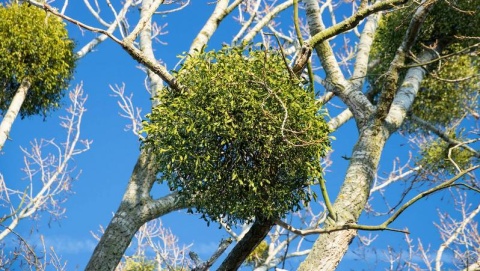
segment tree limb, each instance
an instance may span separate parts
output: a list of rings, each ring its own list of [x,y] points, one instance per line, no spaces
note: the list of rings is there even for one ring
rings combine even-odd
[[[236,245],[228,255],[226,259],[222,262],[221,266],[216,270],[221,271],[226,271],[237,270],[244,261],[261,241],[265,238],[268,233],[275,222],[272,220],[264,219],[260,219],[258,217],[246,234]]]
[[[35,1],[29,0],[32,5],[42,8],[51,13],[67,21],[85,29],[94,32],[103,34],[107,36],[115,42],[124,48],[135,60],[144,65],[162,78],[169,86],[178,91],[182,91],[183,87],[178,82],[175,77],[172,76],[163,65],[160,65],[155,59],[151,59],[145,56],[139,49],[135,47],[133,43],[123,41],[117,38],[111,33],[103,29],[92,27],[72,18],[60,13],[54,8],[46,3],[40,3]],[[130,36],[130,38],[134,36]]]
[[[375,114],[376,119],[383,121],[385,120],[393,102],[398,86],[399,75],[401,67],[403,67],[408,53],[412,48],[416,41],[421,28],[429,12],[433,7],[437,0],[428,0],[418,7],[413,16],[401,44],[398,48],[394,57],[385,76],[385,82],[381,91]],[[441,51],[438,47],[437,50]]]

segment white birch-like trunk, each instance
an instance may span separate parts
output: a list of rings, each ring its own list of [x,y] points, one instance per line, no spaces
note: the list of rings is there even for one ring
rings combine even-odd
[[[199,53],[203,46],[205,46],[211,37],[218,27],[220,23],[223,19],[228,13],[227,11],[229,0],[218,0],[215,9],[199,33],[194,40],[189,50],[189,54],[192,55]]]
[[[390,134],[386,128],[376,124],[372,121],[370,125],[360,133],[360,137],[355,145],[348,169],[342,186],[333,206],[336,217],[336,221],[328,220],[325,227],[327,230],[329,226],[343,225],[350,223],[356,223],[366,204],[369,196],[369,192],[371,187],[384,145]],[[298,270],[301,271],[335,270],[338,264],[348,249],[351,242],[358,232],[355,230],[344,230],[320,235],[314,244],[311,251]]]
[[[5,143],[9,136],[13,123],[15,120],[26,97],[31,84],[28,80],[24,79],[20,85],[15,95],[14,96],[12,101],[0,125],[0,152],[5,144]]]
[[[373,112],[379,110],[371,105],[362,92],[363,79],[353,81],[350,85],[346,84],[329,44],[326,40],[315,47],[326,73],[326,81],[330,81],[336,89],[331,90],[349,107],[351,113],[346,112],[342,119],[334,119],[330,125],[332,129],[353,112],[359,131],[359,137],[353,151],[343,184],[333,206],[335,220],[329,219],[325,224],[326,229],[333,226],[340,226],[357,222],[366,205],[384,146],[390,135],[396,131],[403,122],[417,94],[420,84],[424,77],[426,71],[420,67],[410,68],[397,93],[394,88],[387,90],[395,95],[393,103],[388,106],[385,120],[375,117],[371,118]],[[311,251],[298,270],[302,271],[335,270],[348,249],[350,244],[357,233],[357,230],[343,230],[320,235],[314,244]],[[362,34],[354,71],[355,76],[363,78],[367,71],[368,56],[376,27],[377,18],[372,15],[368,20]],[[312,35],[324,29],[321,19],[317,0],[304,0],[310,30]],[[420,58],[421,62],[430,60],[435,56],[431,53],[424,52]]]
[[[337,221],[327,220],[326,227],[351,223],[356,223],[364,208],[370,194],[370,190],[378,165],[383,148],[390,135],[396,131],[404,121],[407,112],[411,106],[417,94],[421,82],[425,75],[425,70],[420,67],[414,67],[408,71],[399,89],[385,122],[381,122],[374,119],[361,129],[359,138],[354,148],[351,160],[342,186],[333,206],[337,217]],[[305,271],[335,270],[337,266],[347,251],[350,244],[357,234],[357,230],[344,230],[321,235],[315,242],[309,254],[298,270]],[[435,57],[434,53],[424,51],[419,58],[426,63]]]

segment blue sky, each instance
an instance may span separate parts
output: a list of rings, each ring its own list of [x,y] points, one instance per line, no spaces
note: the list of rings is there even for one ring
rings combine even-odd
[[[68,270],[83,270],[96,243],[89,231],[98,231],[100,225],[106,226],[118,206],[139,152],[139,141],[132,133],[123,131],[127,120],[120,117],[116,99],[112,95],[108,85],[125,84],[127,93],[133,93],[135,105],[143,108],[143,113],[147,113],[150,102],[148,95],[144,88],[145,74],[138,68],[138,64],[114,42],[107,40],[91,53],[79,60],[72,85],[83,82],[84,91],[88,94],[87,111],[83,120],[82,137],[93,140],[91,150],[75,158],[74,164],[81,173],[79,180],[74,183],[73,191],[65,205],[67,209],[66,218],[59,221],[49,221],[49,217],[43,217],[36,224],[39,232],[44,235],[47,244],[55,246],[57,251],[68,264]],[[44,122],[41,116],[16,120],[11,133],[12,141],[7,142],[0,159],[0,169],[8,185],[22,185],[23,174],[20,169],[24,160],[18,146],[28,146],[29,142],[35,138],[55,138],[59,139],[63,136],[58,124],[58,117],[64,114],[64,110],[60,109],[49,116]],[[210,1],[192,1],[190,6],[179,12],[158,18],[159,24],[168,23],[167,29],[168,34],[159,38],[168,45],[156,45],[156,56],[166,63],[169,69],[173,68],[178,61],[177,56],[188,50],[191,42],[214,6]],[[220,239],[228,235],[214,224],[209,227],[196,215],[187,215],[185,210],[166,215],[162,219],[164,226],[169,227],[179,238],[181,244],[193,244],[192,249],[205,259],[215,250]],[[393,226],[401,228],[408,226],[412,231],[411,238],[423,237],[425,244],[431,243],[438,247],[439,239],[436,231],[432,231],[432,221],[437,219],[436,206],[446,193],[439,194],[421,202],[421,210],[415,208],[406,212]],[[335,135],[337,139],[332,143],[335,151],[332,155],[335,162],[326,176],[328,183],[329,192],[333,197],[338,192],[348,161],[339,157],[343,155],[349,156],[357,135],[355,125],[351,122],[338,130]],[[396,135],[388,144],[382,158],[381,171],[388,171],[392,166],[392,159],[399,156],[403,159],[408,158],[407,148],[402,148],[403,144],[407,144],[407,138]],[[218,48],[224,42],[229,42],[240,28],[229,20],[220,26],[219,30],[210,43],[209,48]],[[81,1],[70,1],[66,14],[74,18],[92,25],[97,25],[93,18],[89,16]],[[376,243],[377,251],[384,251],[389,243],[394,246],[403,242],[399,233],[379,233]],[[79,48],[96,35],[69,24],[68,27],[71,37],[76,40]],[[350,251],[338,270],[359,270],[355,255]],[[23,221],[17,232],[28,234],[34,226],[32,221]],[[154,195],[160,195],[167,193],[167,189],[163,186],[155,188]],[[291,12],[287,11],[281,17],[288,21],[291,17]],[[372,218],[361,218],[370,223],[383,220]],[[413,230],[414,225],[426,225],[418,227]],[[63,102],[68,105],[66,97]],[[372,268],[366,264],[364,268]]]

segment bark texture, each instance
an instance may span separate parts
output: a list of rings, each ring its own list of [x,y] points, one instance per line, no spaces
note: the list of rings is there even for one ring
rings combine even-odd
[[[370,126],[363,130],[353,152],[344,182],[333,206],[336,217],[336,221],[330,220],[326,222],[326,229],[332,226],[353,223],[357,221],[368,199],[370,189],[379,161],[384,144],[389,136],[388,130],[372,123]],[[299,267],[298,271],[329,270],[335,270],[338,264],[348,249],[350,243],[356,235],[357,230],[344,230],[321,235],[315,242],[310,253],[304,262]]]

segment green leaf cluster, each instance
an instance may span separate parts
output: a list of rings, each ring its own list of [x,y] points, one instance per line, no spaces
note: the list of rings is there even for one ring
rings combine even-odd
[[[478,54],[471,54],[469,50],[463,50],[474,43],[475,39],[467,37],[480,37],[480,1],[475,0],[438,1],[428,15],[420,31],[416,44],[411,51],[416,55],[428,46],[439,42],[444,49],[439,55],[453,55],[436,62],[428,67],[430,71],[421,85],[421,89],[414,103],[412,113],[433,124],[447,126],[465,114],[467,108],[478,108],[478,96],[479,92],[478,79],[480,75]],[[408,6],[385,15],[379,26],[372,49],[372,59],[379,59],[380,63],[370,70],[369,81],[374,89],[380,90],[383,84],[385,72],[393,59],[394,55],[402,40],[412,17],[418,5],[413,3]],[[413,123],[407,123],[406,127],[409,132],[416,132],[420,127]],[[463,54],[453,54],[451,53],[463,51]]]
[[[329,129],[324,119],[325,114],[316,104],[312,94],[301,83],[288,72],[284,58],[276,51],[224,47],[218,51],[202,52],[189,57],[177,74],[177,81],[187,89],[180,92],[166,87],[157,96],[159,103],[148,116],[149,122],[144,123],[148,138],[143,147],[153,148],[160,167],[160,181],[168,182],[170,188],[183,194],[209,222],[221,219],[230,224],[238,222],[251,221],[254,217],[279,218],[289,211],[298,209],[303,202],[308,202],[312,195],[307,188],[313,181],[322,178],[320,160],[329,149]]]
[[[0,111],[7,110],[14,95],[23,80],[27,80],[32,84],[25,101],[21,108],[20,114],[22,117],[37,114],[45,114],[50,110],[59,107],[58,103],[63,95],[62,90],[66,89],[73,74],[75,64],[74,43],[69,37],[64,23],[59,19],[38,8],[25,4],[13,4],[5,6],[0,6]]]
[[[268,247],[269,249],[268,243],[264,240],[260,242],[260,243],[250,254],[246,259],[244,263],[255,266],[260,263],[264,262],[264,261],[268,256]]]
[[[134,256],[132,257],[128,257],[125,262],[125,265],[124,270],[127,271],[152,271],[156,270],[156,266],[155,261],[145,259],[145,257],[139,256]]]
[[[454,174],[458,172],[455,166],[452,162],[452,160],[457,164],[460,169],[465,169],[472,165],[473,154],[469,151],[460,147],[456,147],[447,143],[443,139],[438,138],[424,145],[421,150],[421,155],[418,164],[425,168],[429,169],[434,168],[437,170],[444,170],[449,173]],[[456,139],[457,137],[453,132],[449,136],[452,138]],[[451,152],[451,160],[450,160],[448,156],[449,152]]]
[[[426,77],[422,83],[419,96],[415,101],[413,105],[412,112],[417,116],[433,125],[448,126],[454,121],[459,119],[464,116],[468,108],[474,111],[478,110],[478,99],[480,87],[478,83],[480,78],[480,65],[478,57],[474,57],[466,55],[454,56],[441,63],[439,68]],[[411,130],[415,130],[421,128],[414,123],[409,122],[407,126]]]

